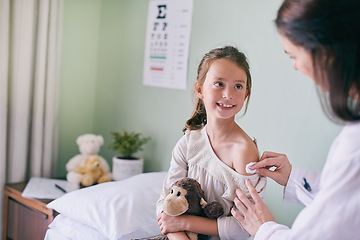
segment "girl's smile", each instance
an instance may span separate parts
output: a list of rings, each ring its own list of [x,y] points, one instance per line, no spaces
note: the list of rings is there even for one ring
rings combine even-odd
[[[236,106],[234,105],[230,105],[219,103],[217,103],[218,106],[226,108],[231,108]]]
[[[207,73],[203,86],[198,87],[197,90],[198,97],[203,100],[207,113],[207,118],[232,118],[241,110],[248,95],[248,92],[246,88],[247,78],[246,72],[240,67],[231,61],[226,59],[219,59],[212,62]]]

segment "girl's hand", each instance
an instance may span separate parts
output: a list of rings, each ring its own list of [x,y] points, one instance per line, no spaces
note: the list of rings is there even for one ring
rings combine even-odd
[[[182,223],[181,219],[183,218],[180,216],[175,216],[177,217],[167,215],[166,213],[162,212],[157,216],[158,225],[163,235],[165,235],[169,233],[173,233],[177,232],[184,231],[184,229],[181,229]]]
[[[272,179],[282,186],[286,186],[287,183],[290,175],[292,166],[291,165],[286,155],[272,152],[264,152],[259,161],[259,162],[250,167],[250,169],[256,170],[256,173],[263,176],[268,177]],[[275,170],[270,170],[270,168],[272,168],[275,167]]]
[[[246,180],[246,184],[249,190],[251,196],[254,201],[253,204],[239,188],[236,191],[237,198],[236,196],[234,200],[235,206],[242,212],[240,213],[233,207],[231,211],[232,214],[252,236],[255,236],[258,230],[263,223],[270,221],[276,221],[268,208],[261,199],[256,190],[253,186],[249,180]]]

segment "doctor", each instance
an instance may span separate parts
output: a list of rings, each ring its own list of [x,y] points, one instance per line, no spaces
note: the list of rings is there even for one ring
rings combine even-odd
[[[258,163],[252,166],[256,173],[271,178],[281,185],[285,186],[284,199],[293,202],[297,202],[306,206],[297,217],[291,228],[276,223],[274,217],[255,191],[251,183],[246,183],[255,202],[250,202],[242,192],[237,190],[237,196],[234,200],[236,207],[232,209],[232,214],[256,240],[269,239],[296,239],[317,240],[321,239],[346,240],[360,239],[360,91],[360,0],[285,0],[280,8],[275,22],[282,39],[285,51],[292,60],[294,69],[311,78],[322,91],[328,101],[328,108],[333,116],[346,124],[331,146],[325,166],[321,174],[304,170],[291,165],[286,155],[272,152],[264,152]],[[277,167],[275,171],[268,170],[273,166]]]

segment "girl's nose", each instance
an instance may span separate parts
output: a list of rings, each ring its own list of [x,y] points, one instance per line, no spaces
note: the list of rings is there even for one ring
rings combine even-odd
[[[223,92],[222,97],[225,99],[232,99],[232,94],[231,90],[226,90],[226,88]]]

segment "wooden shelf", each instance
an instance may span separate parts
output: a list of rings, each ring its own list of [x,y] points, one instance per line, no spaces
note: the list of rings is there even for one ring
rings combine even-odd
[[[4,188],[4,207],[3,230],[2,240],[8,240],[12,239],[16,240],[29,239],[40,240],[44,239],[47,228],[48,230],[48,226],[52,221],[56,214],[54,210],[46,207],[46,205],[53,199],[32,199],[21,197],[22,192],[26,186],[26,182],[21,183],[11,184],[6,184]]]

